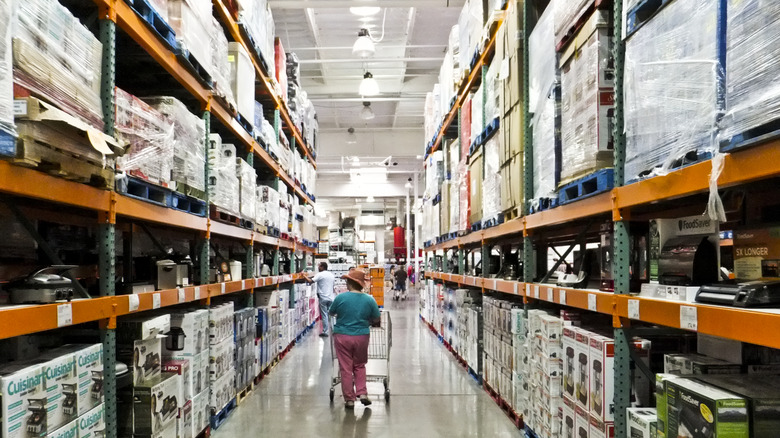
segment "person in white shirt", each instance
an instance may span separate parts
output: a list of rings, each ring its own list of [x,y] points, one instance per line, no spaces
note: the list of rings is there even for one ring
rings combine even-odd
[[[335,285],[335,276],[327,270],[329,265],[325,262],[320,262],[318,267],[319,272],[312,277],[304,274],[306,281],[311,284],[316,283],[316,290],[320,308],[320,313],[322,320],[322,330],[320,334],[321,337],[327,337],[329,334],[329,309],[335,297],[334,289]]]

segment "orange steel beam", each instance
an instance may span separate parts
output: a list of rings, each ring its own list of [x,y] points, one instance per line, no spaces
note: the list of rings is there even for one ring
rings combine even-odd
[[[98,211],[108,212],[110,208],[110,202],[111,192],[86,185],[58,178],[32,169],[15,166],[5,161],[0,161],[0,192],[12,195],[37,199]]]
[[[571,221],[596,215],[610,213],[612,210],[612,192],[607,192],[592,197],[530,215],[526,217],[526,229],[532,229],[555,225],[564,224]]]
[[[234,238],[247,241],[252,240],[253,231],[248,229],[242,228],[236,226],[223,223],[222,222],[212,221],[210,228],[212,235]]]
[[[58,303],[21,307],[7,307],[0,309],[0,339],[4,339],[29,334],[41,332],[58,328],[58,306],[66,303]],[[113,314],[114,297],[103,297],[84,300],[75,300],[71,302],[73,324],[78,324],[110,318]]]
[[[160,206],[147,202],[120,195],[116,199],[116,215],[160,224],[167,225],[199,231],[207,231],[207,222],[205,218],[200,217],[187,213],[169,208]]]

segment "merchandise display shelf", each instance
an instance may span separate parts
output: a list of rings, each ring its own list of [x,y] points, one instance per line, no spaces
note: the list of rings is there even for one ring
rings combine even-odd
[[[281,117],[289,131],[290,131],[295,139],[296,145],[316,170],[316,162],[309,149],[305,144],[301,134],[292,122],[287,105],[274,90],[271,80],[255,54],[254,49],[250,47],[244,39],[237,23],[228,9],[223,0],[213,0],[213,5],[222,24],[227,28],[229,33],[233,40],[240,43],[250,56],[256,72],[260,86],[263,92],[261,94],[269,96],[273,103],[275,108],[280,110]]]
[[[776,335],[780,327],[780,309],[745,309],[729,307],[617,294],[595,290],[585,290],[566,288],[546,284],[528,283],[433,272],[425,274],[427,278],[456,283],[461,286],[474,287],[522,296],[529,300],[537,300],[610,315],[614,317],[634,320],[668,327],[694,331],[701,333],[774,348],[780,348],[780,339]]]
[[[4,339],[51,330],[66,326],[102,320],[107,320],[135,313],[194,302],[233,293],[296,281],[302,278],[302,274],[287,275],[249,279],[222,283],[188,287],[135,294],[74,300],[69,303],[62,302],[40,305],[0,306],[0,339]],[[137,297],[137,302],[131,303],[131,297]],[[71,321],[67,321],[67,315],[71,316]],[[25,320],[24,324],[18,323]]]

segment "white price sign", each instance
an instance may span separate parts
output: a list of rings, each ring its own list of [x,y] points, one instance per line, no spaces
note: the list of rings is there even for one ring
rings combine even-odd
[[[635,299],[629,299],[628,302],[628,318],[633,319],[640,320],[640,301]]]
[[[57,306],[57,327],[61,327],[68,326],[73,324],[72,307],[72,303],[65,303]]]
[[[161,306],[161,294],[159,293],[154,293],[153,296],[153,306],[152,304],[153,309],[159,309]]]
[[[526,296],[531,296],[531,291],[532,285],[530,284],[526,284]]]
[[[551,288],[547,288],[547,301],[552,302],[554,302],[554,290]]]
[[[497,282],[494,278],[492,285],[492,289],[494,290],[497,290]]]
[[[201,299],[201,288],[199,287],[195,287],[194,290],[194,299],[197,300]]]
[[[242,291],[247,289],[246,284],[246,280],[242,280],[241,286],[242,290]]]
[[[220,284],[221,290],[221,294],[225,294],[226,292],[226,283],[222,283]]]
[[[180,288],[178,290],[178,303],[182,303],[186,301],[186,297],[185,290],[186,289]]]
[[[692,306],[680,306],[680,328],[693,331],[698,331],[698,325],[697,308]]]
[[[517,295],[518,295],[518,289],[519,283],[515,282],[514,285],[514,294]]]
[[[593,311],[597,311],[597,296],[594,294],[588,294],[588,310]]]
[[[261,280],[260,278],[256,278],[255,281],[255,286],[256,288],[261,287]]]
[[[132,295],[128,295],[128,302],[129,310],[130,312],[137,311],[140,305],[140,301],[139,296],[135,294],[130,294]]]
[[[534,297],[537,299],[541,298],[540,297],[540,289],[539,285],[534,285]]]
[[[559,298],[560,304],[565,305],[567,304],[566,290],[560,290],[559,293]]]

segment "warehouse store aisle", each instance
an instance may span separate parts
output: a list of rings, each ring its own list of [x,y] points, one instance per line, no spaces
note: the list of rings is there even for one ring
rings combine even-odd
[[[393,346],[391,352],[391,400],[388,405],[381,396],[382,384],[369,384],[369,393],[374,403],[367,409],[358,404],[353,413],[345,410],[339,388],[334,404],[330,404],[328,394],[331,375],[331,353],[327,338],[319,338],[315,330],[290,352],[287,356],[238,408],[223,426],[211,435],[215,438],[223,438],[244,436],[299,437],[499,437],[519,436],[519,432],[501,410],[481,388],[453,359],[418,317],[418,304],[414,301],[399,302],[387,301],[393,322]]]

